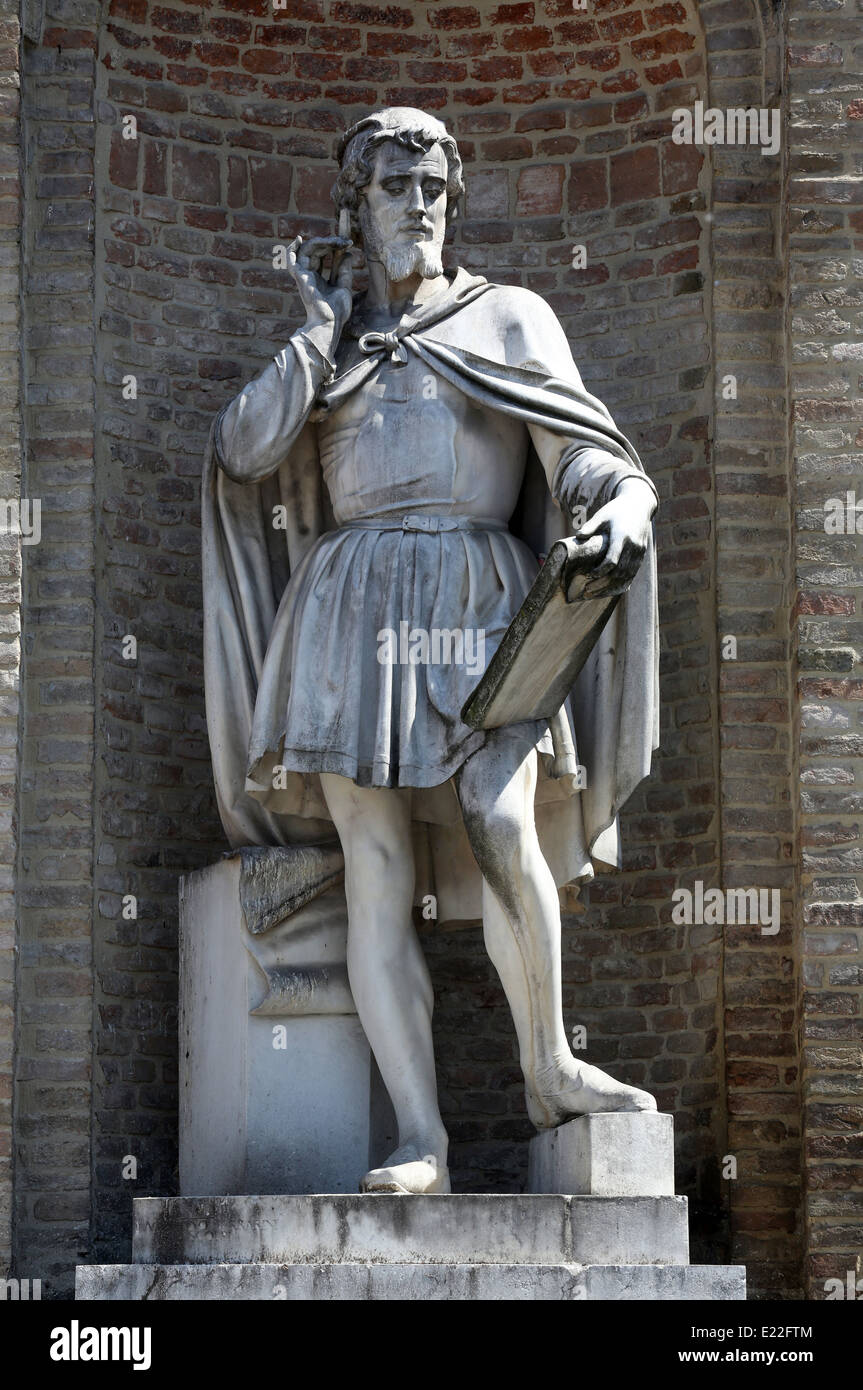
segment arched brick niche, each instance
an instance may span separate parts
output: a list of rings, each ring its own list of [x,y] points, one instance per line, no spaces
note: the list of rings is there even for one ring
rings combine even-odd
[[[202,735],[196,476],[211,414],[281,346],[299,318],[286,275],[271,268],[273,243],[331,227],[334,142],[346,123],[377,103],[418,103],[445,116],[461,142],[469,189],[450,255],[475,271],[535,289],[559,312],[585,377],[635,440],[663,493],[663,754],[626,816],[627,873],[596,885],[566,944],[567,1019],[588,1027],[588,1056],[650,1086],[677,1115],[682,1186],[712,1199],[721,1119],[721,1070],[717,1055],[719,942],[670,924],[670,895],[682,871],[715,876],[717,863],[715,715],[708,439],[711,396],[703,155],[670,142],[671,110],[704,94],[704,43],[692,4],[633,6],[599,0],[586,15],[564,2],[467,6],[296,2],[274,17],[267,3],[215,4],[204,9],[115,0],[100,33],[96,204],[100,370],[100,735],[101,893],[114,901],[134,877],[147,904],[136,930],[114,918],[98,947],[100,1003],[132,1039],[160,1038],[169,1027],[174,879],[179,866],[211,857],[222,844],[207,797],[207,748]],[[522,1175],[527,1134],[510,1023],[477,930],[429,936],[426,944],[439,982],[437,1022],[442,1090],[453,1134],[457,1182],[505,1186]],[[124,1063],[108,1057],[103,1063],[106,1103],[144,1114],[168,1098],[164,1073],[122,1081]],[[122,660],[119,640],[129,631],[139,637],[138,669]],[[138,400],[122,401],[121,378],[132,371],[140,379]],[[571,269],[573,245],[586,246],[587,269]],[[127,113],[137,120],[138,140],[121,135]],[[155,1124],[153,1163],[169,1131]],[[146,981],[157,993],[142,1004],[136,988]]]
[[[88,100],[96,116],[92,290],[96,310],[95,491],[97,591],[93,863],[96,1055],[91,1143],[94,1168],[94,1254],[114,1258],[127,1238],[130,1189],[118,1176],[122,1154],[137,1153],[146,1191],[170,1191],[175,1157],[175,969],[177,873],[213,859],[223,847],[210,785],[200,661],[199,478],[202,449],[213,413],[281,347],[300,317],[285,273],[272,270],[272,247],[297,233],[330,229],[334,141],[347,123],[375,104],[425,105],[449,121],[464,155],[469,193],[449,255],[474,270],[537,290],[561,315],[583,374],[639,448],[663,498],[659,529],[663,650],[662,751],[624,817],[625,873],[596,882],[565,932],[566,1021],[588,1027],[588,1057],[648,1086],[676,1116],[681,1189],[696,1198],[695,1252],[713,1259],[723,1253],[723,1205],[781,1201],[781,1158],[794,1142],[789,1125],[778,1144],[749,1115],[781,1112],[789,1067],[765,1058],[762,1039],[778,1030],[774,1016],[755,1017],[749,984],[752,941],[729,939],[724,961],[720,930],[671,923],[671,893],[678,884],[715,883],[729,864],[781,865],[784,828],[778,781],[788,749],[786,691],[764,689],[765,673],[783,661],[785,576],[765,573],[765,551],[786,481],[776,412],[785,384],[776,355],[780,268],[775,178],[756,177],[744,151],[712,161],[671,141],[671,111],[716,91],[723,104],[771,86],[761,67],[770,12],[740,0],[706,5],[593,0],[587,14],[560,0],[508,5],[356,4],[341,0],[294,0],[274,19],[268,0],[224,0],[204,6],[111,0],[97,32],[80,24],[43,37],[40,63],[56,48],[75,72],[67,91],[73,117]],[[436,1019],[442,1095],[451,1130],[457,1186],[509,1187],[523,1176],[527,1135],[510,1020],[476,928],[425,937],[439,997]],[[717,632],[737,632],[741,650],[719,724]],[[734,408],[714,413],[713,384],[718,363],[744,365]],[[733,1056],[733,1139],[726,1135],[722,1001],[730,987],[724,1039]],[[720,1184],[719,1160],[729,1147],[746,1156],[736,1191]],[[784,1011],[785,956],[772,955],[765,967]],[[750,591],[766,582],[779,587],[766,619]],[[764,1235],[743,1213],[740,1240],[757,1254]],[[61,135],[39,127],[41,138],[63,164]],[[123,920],[120,899],[137,894],[138,921]],[[122,658],[123,636],[138,639],[137,664]],[[571,269],[573,245],[586,245],[587,269]],[[123,139],[123,117],[133,115],[138,139]],[[123,378],[137,378],[137,400],[124,399]],[[36,216],[53,195],[34,186]],[[720,774],[731,814],[719,814]]]

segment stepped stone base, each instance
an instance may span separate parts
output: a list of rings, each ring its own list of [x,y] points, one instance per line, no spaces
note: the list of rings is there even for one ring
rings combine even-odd
[[[132,1265],[79,1267],[77,1289],[79,1299],[295,1299],[299,1300],[472,1299],[739,1299],[746,1296],[743,1268],[688,1266],[687,1201],[679,1197],[617,1197],[557,1194],[400,1196],[400,1194],[334,1195],[136,1199],[134,1206]]]
[[[367,1301],[404,1300],[461,1301],[492,1300],[530,1301],[735,1300],[745,1299],[745,1270],[735,1266],[594,1265],[364,1264],[97,1265],[77,1269],[76,1296],[77,1300],[184,1301],[227,1300]]]

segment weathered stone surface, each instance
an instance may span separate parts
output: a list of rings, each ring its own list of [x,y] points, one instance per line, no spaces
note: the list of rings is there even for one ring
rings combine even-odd
[[[673,1116],[662,1113],[589,1114],[537,1135],[530,1142],[528,1190],[537,1193],[553,1192],[605,1196],[665,1196],[674,1194],[674,1143]]]
[[[284,920],[254,934],[247,930],[240,899],[246,868],[239,854],[182,879],[180,901],[181,1012],[180,1017],[180,1179],[182,1192],[197,1194],[253,1192],[355,1192],[363,1174],[393,1147],[391,1111],[351,999],[345,968],[346,921],[343,891],[337,886],[324,890]],[[313,872],[293,888],[297,896],[324,876],[321,864],[308,855]]]
[[[565,1263],[686,1264],[688,1259],[687,1206],[685,1198],[620,1198],[541,1195],[487,1195],[408,1196],[366,1194],[361,1196],[333,1195],[138,1199],[134,1204],[133,1262],[138,1263],[365,1263],[542,1264]]]
[[[355,1263],[316,1266],[273,1264],[159,1265],[96,1265],[77,1269],[76,1298],[80,1300],[181,1301],[210,1300],[382,1301],[386,1300],[463,1301],[492,1300],[527,1301],[608,1300],[745,1300],[745,1272],[742,1266],[581,1266],[576,1264],[538,1265],[415,1264],[385,1265]]]

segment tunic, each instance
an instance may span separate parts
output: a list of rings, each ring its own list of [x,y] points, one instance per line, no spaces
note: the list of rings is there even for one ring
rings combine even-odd
[[[320,536],[285,590],[271,637],[261,686],[278,690],[284,706],[278,747],[268,747],[249,770],[252,781],[266,782],[278,764],[296,771],[337,772],[363,786],[427,788],[443,784],[487,736],[466,726],[459,716],[538,571],[537,557],[507,529],[523,480],[529,437],[523,422],[474,403],[412,354],[404,364],[385,361],[376,374],[317,426],[320,460],[337,528]],[[269,725],[269,712],[262,707],[253,725],[253,747]],[[537,724],[534,741],[553,752],[547,724]],[[390,661],[381,634],[394,634]],[[451,639],[432,636],[460,632],[460,649]]]

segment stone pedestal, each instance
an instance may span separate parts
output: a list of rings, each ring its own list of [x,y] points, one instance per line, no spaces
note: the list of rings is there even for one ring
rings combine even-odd
[[[470,1300],[737,1300],[746,1297],[743,1267],[690,1267],[686,1200],[673,1194],[673,1118],[655,1113],[582,1117],[534,1138],[530,1145],[528,1193],[516,1195],[357,1195],[362,1173],[381,1162],[396,1143],[390,1108],[354,1010],[345,969],[346,917],[338,848],[322,846],[290,850],[247,850],[181,881],[181,1190],[186,1196],[135,1200],[132,1264],[78,1267],[76,1295],[81,1300]]]
[[[745,1277],[742,1267],[689,1266],[685,1199],[676,1197],[609,1197],[526,1194],[510,1195],[397,1196],[383,1195],[138,1199],[135,1203],[132,1265],[79,1267],[77,1298],[105,1300],[201,1300],[222,1298],[316,1300],[492,1299],[525,1300],[744,1299]]]
[[[396,1147],[392,1112],[350,995],[345,964],[347,924],[339,848],[304,847],[293,850],[244,850],[180,881],[180,1187],[183,1194],[356,1192],[360,1178]]]
[[[674,1194],[674,1155],[673,1118],[669,1113],[598,1114],[579,1117],[557,1128],[539,1133],[529,1143],[528,1190],[535,1193],[563,1193],[615,1197],[644,1196],[662,1197]]]

